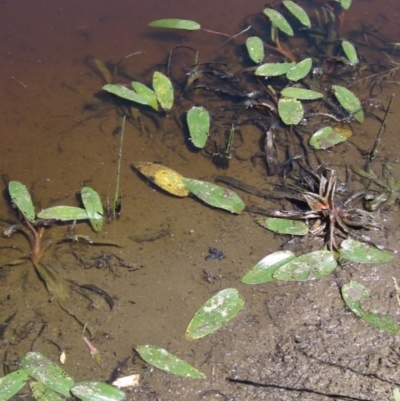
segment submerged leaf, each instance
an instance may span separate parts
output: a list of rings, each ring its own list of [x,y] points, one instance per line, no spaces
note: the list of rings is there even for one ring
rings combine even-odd
[[[323,277],[329,274],[335,270],[337,266],[337,262],[334,253],[330,251],[323,250],[309,253],[298,257],[285,264],[276,271],[273,275],[273,279],[284,281],[305,281]]]
[[[318,92],[306,89],[300,88],[290,87],[286,87],[288,88],[284,88],[281,92],[281,95],[286,97],[303,100],[313,100],[318,99],[323,97],[323,94]]]
[[[192,107],[187,114],[187,121],[190,134],[192,142],[197,148],[203,148],[205,145],[207,140],[210,127],[210,117],[208,111],[203,107]]]
[[[191,339],[199,339],[217,330],[233,318],[244,306],[244,301],[235,288],[228,288],[219,292],[212,297],[196,312],[189,325],[186,332],[186,338]]]
[[[43,383],[35,381],[36,382],[30,382],[30,387],[35,400],[38,401],[64,401],[64,398],[57,394],[56,392],[45,385]]]
[[[278,109],[279,115],[283,122],[288,125],[296,125],[303,119],[304,111],[301,102],[295,99],[282,97],[278,102]]]
[[[148,102],[147,104],[155,110],[158,111],[159,109],[156,94],[153,90],[149,88],[145,85],[141,83],[136,81],[132,81],[131,84],[132,87],[137,94],[144,98]]]
[[[395,258],[393,255],[382,251],[374,247],[370,246],[358,241],[349,238],[341,242],[339,251],[342,258],[358,263],[386,263],[391,261]]]
[[[256,37],[249,37],[246,41],[246,46],[249,56],[251,60],[258,64],[263,61],[264,55],[264,46],[263,42],[260,38],[255,36]]]
[[[309,28],[311,27],[311,22],[308,16],[308,15],[303,8],[302,8],[297,4],[290,0],[284,0],[283,3],[286,8],[301,22],[301,24]]]
[[[286,34],[290,36],[293,36],[293,30],[292,28],[286,19],[282,14],[275,10],[270,8],[267,8],[263,10],[263,12],[270,20],[272,24]]]
[[[345,54],[348,59],[352,64],[356,64],[359,62],[355,48],[353,44],[347,41],[342,41],[342,47]]]
[[[135,348],[138,353],[143,360],[151,365],[156,367],[166,372],[185,377],[194,378],[205,378],[204,374],[185,361],[175,356],[164,349],[155,346],[147,345],[139,346]]]
[[[351,91],[344,87],[337,85],[332,85],[333,91],[337,99],[343,108],[352,114],[354,114],[354,118],[361,124],[364,120],[364,115],[360,101]]]
[[[296,82],[303,78],[307,76],[310,71],[312,67],[312,59],[310,58],[306,58],[289,69],[287,73],[286,72],[286,77],[290,80]],[[324,96],[322,95],[322,93],[320,97]],[[313,92],[316,93],[318,92]]]
[[[68,206],[56,206],[45,209],[38,213],[38,217],[41,219],[50,220],[70,221],[79,220],[84,220],[89,219],[88,212],[84,209],[76,207]]]
[[[279,76],[287,73],[287,72],[291,67],[295,65],[295,63],[294,62],[290,63],[285,62],[283,63],[267,63],[263,64],[256,69],[255,74],[255,75],[260,76],[270,77]]]
[[[247,284],[259,284],[274,281],[273,274],[282,266],[287,263],[296,257],[291,251],[277,251],[265,257],[261,260],[249,271],[245,275],[240,282]]]
[[[122,85],[120,85],[114,84],[116,85],[106,84],[108,85],[104,85],[102,89],[108,92],[127,100],[135,102],[144,105],[149,105],[149,100],[144,97],[140,95],[134,91],[129,89]]]
[[[345,141],[352,135],[352,132],[349,128],[345,129],[340,126],[332,127],[328,126],[320,129],[312,135],[309,141],[310,145],[316,149],[320,150],[321,149],[326,149],[336,145]]]
[[[25,384],[29,380],[29,376],[27,371],[23,369],[18,370],[0,378],[0,401],[6,401],[15,395]]]
[[[161,106],[165,111],[169,111],[173,106],[174,94],[173,87],[171,82],[169,78],[160,72],[156,71],[153,75],[153,87],[156,94],[157,99]]]
[[[197,180],[184,178],[183,181],[189,191],[209,205],[219,208],[227,210],[233,213],[239,214],[244,210],[245,205],[241,198],[234,192],[229,189],[208,182]]]
[[[343,9],[347,9],[345,10],[349,9],[350,5],[351,7],[352,0],[340,0],[341,6],[342,4]]]
[[[17,181],[9,181],[8,188],[11,199],[25,217],[31,222],[35,222],[35,212],[32,200],[28,190],[27,190],[26,186],[21,183]]]
[[[100,382],[85,381],[77,383],[71,389],[72,394],[83,401],[122,401],[126,396],[124,392],[108,384]]]
[[[194,21],[182,19],[159,19],[161,20],[156,20],[150,23],[149,24],[150,27],[167,28],[174,29],[193,30],[197,30],[201,29],[201,25]]]
[[[304,222],[300,221],[293,220],[280,218],[268,218],[266,219],[257,219],[257,223],[263,227],[269,230],[280,234],[284,234],[302,236],[306,235],[308,232],[308,226]]]
[[[70,390],[74,384],[74,380],[62,369],[57,365],[41,354],[37,352],[29,352],[22,358],[21,363],[22,367],[28,372],[30,376],[39,381],[51,389],[67,397],[71,397]]]
[[[93,189],[89,187],[84,187],[81,191],[81,195],[83,204],[85,208],[93,229],[97,232],[101,231],[103,220],[103,212],[104,214],[103,208],[99,194]]]
[[[132,164],[138,171],[144,175],[155,184],[164,190],[176,196],[185,197],[189,195],[189,191],[186,187],[182,175],[173,170],[162,165],[148,162],[137,162]]]

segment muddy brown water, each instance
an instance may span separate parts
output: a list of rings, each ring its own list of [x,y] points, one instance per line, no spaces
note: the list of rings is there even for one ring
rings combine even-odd
[[[61,309],[51,297],[29,263],[0,269],[0,323],[17,313],[2,334],[0,359],[10,364],[32,349],[57,362],[60,353],[50,340],[65,349],[67,357],[64,369],[77,380],[108,380],[112,372],[125,358],[130,357],[119,375],[137,372],[142,375],[141,387],[127,391],[127,400],[323,400],[327,399],[390,400],[392,389],[399,384],[400,349],[398,339],[359,320],[344,306],[339,290],[340,286],[351,279],[362,282],[373,294],[365,306],[367,310],[391,314],[399,323],[400,317],[392,276],[400,280],[397,251],[400,239],[398,205],[375,213],[383,228],[376,237],[395,253],[395,261],[382,265],[346,264],[332,275],[317,281],[297,283],[276,282],[257,286],[244,286],[239,279],[262,257],[281,248],[286,239],[268,232],[254,223],[254,216],[244,212],[238,216],[207,207],[194,199],[177,199],[158,190],[132,170],[131,163],[138,160],[160,162],[188,176],[211,181],[221,173],[204,154],[191,152],[182,131],[171,118],[166,118],[160,128],[148,117],[151,132],[145,134],[131,124],[126,125],[121,171],[122,215],[120,219],[104,226],[101,234],[95,235],[87,224],[78,224],[74,232],[103,241],[118,242],[122,247],[57,246],[46,260],[63,278],[82,284],[95,284],[113,296],[115,306],[111,312],[103,299],[92,294],[93,303],[79,294],[73,294],[76,309],[87,316],[98,330],[92,341],[101,354],[101,368],[93,361],[83,342],[81,325]],[[130,53],[143,52],[126,60],[125,67],[140,80],[152,67],[164,63],[169,50],[178,44],[196,48],[205,61],[224,53],[221,38],[202,32],[189,33],[156,31],[146,27],[149,21],[161,18],[176,17],[197,20],[209,29],[235,34],[245,27],[244,19],[263,10],[264,2],[216,1],[71,1],[48,0],[32,2],[2,0],[0,4],[1,103],[0,172],[31,187],[37,209],[59,204],[77,205],[76,194],[82,182],[95,188],[105,199],[114,195],[119,139],[112,131],[122,123],[115,107],[107,107],[92,96],[101,89],[102,79],[84,61],[87,54],[114,63]],[[244,309],[228,324],[213,334],[196,341],[188,341],[183,337],[189,321],[198,308],[215,292],[226,287],[236,287],[246,302]],[[398,42],[400,6],[397,1],[356,1],[346,15],[344,30],[349,33],[362,22],[371,29],[375,27],[393,42]],[[260,130],[244,126],[240,158],[233,158],[225,174],[262,188],[271,188],[263,163],[252,164],[249,157],[260,150]],[[188,361],[207,375],[205,380],[183,379],[152,368],[133,355],[133,347],[145,344],[157,345]],[[380,124],[371,118],[357,128],[351,141],[320,155],[321,159],[337,169],[343,181],[345,164],[363,160],[358,148],[370,149]],[[398,126],[399,97],[397,86],[389,86],[378,97],[387,105],[391,93],[396,94],[376,166],[387,160],[391,162],[396,175],[400,178]],[[0,238],[2,264],[21,255],[17,247],[30,254],[25,237]],[[87,260],[98,261],[111,253],[140,269],[117,266],[94,266],[85,269],[72,254],[72,250]],[[223,250],[228,257],[218,262],[204,259],[210,246]],[[168,234],[153,241],[137,243],[134,238],[168,229]],[[0,205],[0,216],[9,219],[17,218],[4,198]],[[310,248],[307,241],[284,245],[300,254]],[[54,227],[47,233],[52,239],[65,235],[68,227]],[[240,193],[245,201],[271,207],[270,202]],[[15,400],[30,393],[25,388]]]

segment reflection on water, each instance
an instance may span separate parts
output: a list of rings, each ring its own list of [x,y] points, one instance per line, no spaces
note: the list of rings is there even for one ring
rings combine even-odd
[[[0,323],[17,310],[17,315],[5,332],[5,338],[14,341],[26,337],[3,351],[1,358],[14,359],[27,352],[44,323],[47,329],[34,344],[34,349],[57,361],[57,351],[46,339],[55,341],[68,351],[66,369],[78,380],[88,378],[106,380],[117,363],[132,354],[132,347],[139,344],[157,344],[193,363],[208,375],[207,382],[194,384],[154,373],[147,375],[141,399],[169,399],[164,390],[170,386],[172,399],[218,399],[218,394],[205,391],[218,388],[227,397],[235,392],[239,399],[254,399],[251,390],[234,389],[225,383],[225,376],[235,375],[265,381],[276,365],[276,379],[282,382],[292,374],[294,384],[308,362],[298,351],[301,343],[306,354],[315,356],[312,346],[327,360],[341,361],[337,344],[360,332],[364,348],[362,356],[351,350],[345,352],[369,360],[377,343],[389,354],[390,341],[363,326],[353,328],[354,320],[345,313],[335,284],[328,280],[319,288],[316,283],[296,286],[279,284],[255,290],[239,285],[240,278],[255,262],[281,246],[282,241],[255,224],[251,215],[244,213],[239,216],[208,208],[192,199],[177,199],[158,190],[134,171],[130,164],[139,161],[159,162],[189,177],[213,181],[221,172],[211,159],[224,153],[232,122],[241,121],[240,131],[233,141],[234,154],[225,173],[261,189],[269,189],[276,178],[268,178],[262,136],[263,126],[256,106],[244,111],[240,96],[227,107],[229,94],[214,93],[211,82],[197,82],[196,95],[181,97],[175,101],[179,113],[164,116],[146,111],[126,126],[122,160],[120,191],[123,197],[121,219],[105,226],[98,239],[119,242],[121,249],[57,248],[48,256],[48,263],[64,277],[80,284],[93,284],[109,293],[115,304],[112,312],[101,297],[93,304],[83,297],[78,302],[81,308],[88,307],[99,332],[92,342],[102,353],[103,371],[93,364],[81,341],[81,326],[54,304],[30,265],[8,267],[1,272]],[[265,3],[233,1],[122,1],[117,2],[43,1],[30,4],[18,0],[0,2],[2,16],[0,50],[2,65],[0,100],[2,115],[0,158],[1,173],[30,187],[37,209],[59,204],[76,204],[76,194],[83,185],[90,185],[101,194],[105,202],[114,196],[122,119],[122,109],[101,92],[103,78],[88,62],[88,56],[96,57],[113,70],[118,68],[118,80],[124,84],[136,79],[149,85],[154,70],[163,70],[170,50],[179,45],[172,58],[171,77],[183,87],[195,54],[189,47],[198,51],[201,63],[217,61],[221,67],[212,71],[234,73],[241,70],[245,36],[225,45],[226,38],[208,33],[158,30],[147,28],[148,22],[162,18],[176,17],[197,20],[205,28],[234,35],[258,20]],[[188,322],[198,307],[216,291],[231,286],[239,289],[247,303],[244,311],[223,333],[203,342],[189,343],[182,338]],[[394,0],[384,2],[355,0],[342,22],[342,34],[360,41],[359,30],[385,37],[397,43],[399,3]],[[381,122],[367,115],[366,124],[353,126],[355,133],[349,142],[312,157],[339,169],[340,180],[345,180],[345,163],[363,162],[360,150],[370,150]],[[214,141],[210,141],[205,152],[194,152],[185,136],[183,112],[193,105],[192,100],[206,102],[211,112]],[[389,159],[395,175],[400,176],[397,160],[400,142],[393,140],[397,128],[396,113],[400,103],[396,95],[380,149],[379,160]],[[393,273],[390,266],[384,274],[376,270],[356,270],[355,274],[366,278],[382,275],[383,285],[368,283],[386,301],[390,278]],[[114,259],[110,266],[86,268],[75,259],[73,251],[91,261]],[[380,73],[379,58],[366,41],[363,63],[376,64],[371,73]],[[397,86],[373,88],[384,107]],[[28,256],[29,250],[24,238],[1,239],[1,246],[17,245]],[[241,193],[246,202],[277,208],[275,203]],[[220,250],[228,257],[216,262],[206,258],[211,247]],[[5,200],[0,205],[0,216],[16,219]],[[397,231],[385,232],[391,249],[397,246]],[[386,47],[382,57],[398,63],[396,48],[391,54]],[[78,224],[75,231],[94,236],[87,224]],[[16,257],[12,250],[3,249],[2,263]],[[49,233],[55,237],[65,235],[67,227],[57,227]],[[130,362],[132,368],[141,371],[145,369],[137,358]],[[282,135],[278,147],[281,152],[291,139]],[[129,269],[116,263],[118,257],[139,269]],[[370,97],[364,89],[356,88],[362,101]],[[294,150],[287,155],[279,154],[281,162],[297,154]],[[304,377],[319,369],[315,360]],[[255,90],[256,85],[245,78],[246,89]],[[391,225],[398,224],[396,215],[389,213]],[[348,382],[341,382],[348,395],[351,388]],[[266,393],[258,392],[257,399],[268,399]],[[278,395],[278,399],[295,399],[288,395]],[[303,42],[293,44],[295,54]],[[381,110],[368,109],[382,118]],[[243,85],[233,88],[240,95]],[[134,238],[151,238],[143,242]]]

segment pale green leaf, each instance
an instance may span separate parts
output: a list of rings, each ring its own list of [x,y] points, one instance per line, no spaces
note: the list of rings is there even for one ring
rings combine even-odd
[[[205,145],[207,140],[210,127],[210,117],[208,111],[203,107],[197,107],[193,106],[188,112],[187,115],[187,120],[189,131],[191,138],[193,144],[198,148],[203,148]]]
[[[158,368],[168,373],[171,373],[180,376],[192,378],[205,378],[205,376],[202,372],[198,370],[188,363],[181,359],[170,353],[164,349],[155,346],[147,345],[139,346],[135,348],[143,360],[149,364]]]
[[[360,101],[351,91],[344,87],[336,85],[333,85],[332,87],[336,98],[343,108],[352,114],[354,114],[354,118],[361,124],[364,120],[364,115]]]
[[[137,94],[145,99],[146,99],[148,105],[154,109],[154,110],[158,111],[159,109],[157,98],[155,92],[142,83],[136,81],[132,81],[131,84],[132,87]]]
[[[312,67],[312,60],[311,58],[307,58],[291,67],[286,74],[286,77],[290,80],[296,82],[302,79],[307,76],[310,71]],[[319,92],[314,92],[317,93]],[[323,96],[322,94],[321,97]]]
[[[134,91],[129,89],[122,85],[112,84],[108,84],[103,86],[103,90],[104,90],[115,95],[124,99],[138,103],[144,105],[149,105],[149,100],[144,97],[140,95]]]
[[[283,63],[269,63],[263,64],[256,69],[255,74],[255,75],[260,76],[270,77],[279,76],[287,73],[287,72],[291,67],[295,65],[295,63],[294,62],[290,63],[285,62]]]
[[[315,279],[323,277],[329,274],[335,270],[338,265],[333,252],[323,250],[309,253],[298,257],[281,266],[273,275],[274,280],[288,281],[303,281]]]
[[[72,221],[75,220],[85,220],[89,218],[88,214],[86,210],[81,208],[69,206],[56,206],[45,209],[38,213],[38,218],[48,220]]]
[[[311,27],[311,22],[305,10],[297,4],[290,0],[284,0],[283,3],[286,8],[299,20],[301,24],[309,28]]]
[[[290,98],[298,99],[303,100],[313,100],[318,99],[323,97],[323,94],[318,92],[306,89],[300,88],[290,87],[286,87],[288,88],[284,88],[281,92],[281,95]]]
[[[242,283],[249,284],[259,284],[274,281],[273,274],[282,266],[287,263],[296,257],[291,251],[277,251],[265,257],[261,260],[249,271],[245,274],[241,281]]]
[[[283,122],[288,125],[296,125],[303,119],[304,111],[301,102],[295,99],[283,97],[278,101],[278,109],[279,115]]]
[[[43,383],[35,381],[36,382],[30,382],[30,386],[33,396],[34,397],[36,401],[64,401],[65,399],[56,393],[56,392],[45,385]]]
[[[306,235],[308,232],[308,226],[304,222],[300,221],[293,220],[280,218],[268,218],[266,219],[256,219],[257,223],[263,227],[271,231],[281,234],[293,235],[302,236]]]
[[[159,19],[161,20],[156,20],[150,23],[149,24],[150,27],[167,28],[173,29],[192,30],[197,30],[201,29],[201,25],[194,21],[181,19]]]
[[[342,258],[358,263],[386,263],[391,261],[395,258],[392,254],[382,251],[374,247],[349,238],[341,242],[339,251]]]
[[[290,36],[293,36],[293,30],[292,28],[286,19],[282,14],[275,10],[270,8],[267,8],[263,10],[264,14],[268,17],[273,25],[286,34]]]
[[[343,42],[342,40],[342,47],[345,54],[351,64],[356,64],[360,61],[358,59],[356,50],[353,44],[349,42],[344,40]]]
[[[340,2],[343,8],[344,9],[346,10],[350,8],[352,1],[353,0],[340,0]]]
[[[246,46],[249,56],[251,60],[258,64],[263,61],[264,55],[264,45],[262,40],[258,37],[249,37],[246,41]]]
[[[156,71],[153,75],[153,87],[156,94],[157,99],[161,106],[165,111],[169,111],[172,108],[174,99],[174,93],[172,84],[169,78],[160,72]]]
[[[8,188],[11,199],[21,212],[30,222],[35,222],[35,212],[32,200],[28,190],[27,190],[26,186],[21,183],[17,181],[9,181]]]
[[[101,231],[102,226],[103,222],[103,215],[104,213],[103,208],[99,194],[93,189],[89,187],[84,187],[81,191],[81,195],[83,204],[85,208],[93,229],[97,232]]]
[[[208,182],[197,180],[184,178],[183,181],[188,190],[207,204],[215,207],[227,210],[233,213],[239,214],[244,210],[245,205],[241,198],[234,192],[229,189]]]
[[[124,392],[108,384],[100,382],[88,381],[84,381],[78,383],[74,385],[71,389],[72,394],[83,401],[122,401],[126,396]]]
[[[400,389],[397,387],[393,389],[393,395],[394,401],[400,401]]]
[[[17,394],[19,390],[23,387],[28,380],[29,376],[27,371],[23,369],[18,370],[0,378],[0,401],[7,401],[16,394]]]
[[[228,288],[223,290],[222,290],[209,299],[196,313],[192,319],[186,331],[186,338],[191,339],[199,339],[215,331],[220,328],[233,318],[244,306],[244,301],[235,288]]]
[[[309,141],[310,145],[316,149],[320,150],[321,149],[326,149],[336,145],[345,141],[351,136],[351,130],[344,131],[340,129],[335,129],[337,128],[328,126],[320,129],[312,135]]]

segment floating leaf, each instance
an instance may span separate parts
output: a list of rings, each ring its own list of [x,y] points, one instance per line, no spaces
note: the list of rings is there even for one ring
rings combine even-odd
[[[397,387],[393,389],[393,395],[394,401],[400,401],[400,389]]]
[[[381,315],[377,313],[366,313],[361,306],[361,301],[370,298],[370,292],[361,284],[355,281],[350,281],[349,283],[342,286],[341,291],[344,301],[350,310],[357,316],[363,320],[391,334],[398,334],[400,330],[393,318],[389,315]]]
[[[208,111],[203,107],[192,107],[187,114],[187,121],[192,142],[198,148],[203,148],[205,145],[207,140],[210,127],[210,117]]]
[[[287,263],[296,257],[291,251],[277,251],[265,257],[261,260],[249,271],[245,274],[241,281],[242,283],[249,284],[259,284],[274,281],[273,275],[280,267]]]
[[[0,401],[6,401],[16,394],[25,384],[29,380],[29,376],[27,371],[23,369],[18,370],[0,378]]]
[[[341,6],[342,4],[343,9],[347,9],[346,10],[350,8],[352,1],[353,0],[340,0]]]
[[[286,8],[299,20],[301,24],[309,28],[311,27],[311,23],[309,18],[307,14],[303,8],[302,8],[297,4],[292,1],[288,0],[284,0],[283,3]]]
[[[308,226],[304,222],[300,221],[293,220],[280,218],[268,218],[266,219],[257,219],[257,223],[263,227],[271,231],[281,234],[287,234],[292,235],[303,236],[308,233]]]
[[[30,386],[33,396],[36,401],[64,401],[65,399],[57,394],[56,392],[40,382],[32,382],[31,381]]]
[[[279,115],[283,122],[288,125],[295,125],[299,123],[303,118],[304,112],[302,105],[299,101],[295,99],[282,97],[278,102],[278,109]]]
[[[341,242],[339,251],[342,258],[358,263],[386,263],[391,261],[395,258],[393,255],[382,251],[374,247],[370,246],[358,241],[349,238]]]
[[[323,277],[329,274],[335,270],[337,266],[337,262],[334,253],[330,251],[323,250],[309,253],[298,257],[281,266],[273,275],[274,280],[290,281],[305,281]]]
[[[270,8],[267,8],[263,10],[263,12],[270,20],[272,24],[286,34],[290,36],[293,36],[293,31],[290,25],[286,19],[282,14],[275,10]]]
[[[156,94],[157,99],[161,106],[165,111],[169,111],[173,106],[174,94],[173,87],[171,82],[169,78],[160,72],[156,71],[153,75],[153,87]]]
[[[108,92],[127,100],[135,102],[144,105],[149,105],[149,100],[144,97],[140,95],[134,91],[129,89],[122,85],[118,85],[106,84],[108,85],[104,85],[102,89]]]
[[[311,69],[312,65],[312,59],[310,58],[306,58],[289,69],[287,73],[286,72],[286,77],[290,80],[296,82],[308,75]],[[317,93],[319,92],[315,92],[313,93]],[[323,95],[319,96],[322,97]]]
[[[259,76],[263,76],[270,77],[279,76],[287,73],[290,68],[296,64],[294,62],[290,63],[285,62],[283,63],[267,63],[263,64],[256,69],[255,74],[255,75]]]
[[[145,85],[141,83],[136,81],[131,81],[131,85],[135,92],[146,100],[148,105],[158,112],[159,109],[156,94],[153,90],[149,88]]]
[[[364,115],[360,101],[351,91],[344,87],[336,85],[332,85],[333,91],[337,99],[343,108],[354,115],[354,118],[361,124],[364,120]]]
[[[281,92],[281,95],[290,98],[298,99],[303,100],[313,100],[318,99],[323,97],[323,94],[318,92],[306,89],[291,87],[286,87],[288,88],[284,88]]]
[[[69,206],[55,206],[45,209],[38,213],[38,217],[41,219],[51,220],[53,219],[55,220],[66,221],[83,220],[90,219],[86,210],[81,208]]]
[[[63,370],[57,365],[38,352],[29,352],[22,358],[21,363],[22,367],[27,371],[30,376],[39,381],[51,389],[67,397],[71,397],[70,390],[74,383],[73,379]]]
[[[81,191],[81,195],[83,204],[85,208],[93,229],[97,232],[101,231],[103,220],[103,212],[104,214],[103,208],[99,194],[93,189],[89,187],[84,187]]]
[[[217,330],[233,318],[244,306],[244,301],[241,297],[236,289],[232,288],[228,288],[219,292],[212,297],[196,312],[189,325],[186,332],[186,337],[189,339],[199,339]]]
[[[84,381],[78,383],[71,388],[71,391],[74,396],[84,401],[122,401],[126,396],[124,392],[108,384],[100,382]]]
[[[353,64],[357,64],[359,61],[357,55],[357,53],[353,44],[347,41],[342,41],[342,47],[345,54],[349,61]]]
[[[185,197],[189,195],[189,191],[186,187],[183,178],[180,174],[169,168],[165,167],[161,165],[148,162],[137,162],[132,164],[138,171],[144,175],[155,184],[164,190],[174,195],[181,197]]]
[[[205,374],[198,370],[183,360],[175,356],[164,349],[155,346],[147,345],[139,346],[135,348],[143,360],[151,365],[156,367],[166,372],[185,377],[194,378],[205,378]]]
[[[10,193],[11,198],[14,203],[25,217],[31,222],[35,222],[35,212],[31,197],[25,185],[17,181],[10,181],[8,185],[9,195]]]
[[[229,189],[208,182],[197,180],[184,178],[183,181],[189,191],[209,205],[219,208],[227,210],[233,213],[239,214],[244,210],[245,205],[241,198],[234,192]]]
[[[315,133],[312,136],[309,141],[310,145],[316,149],[326,149],[336,145],[345,141],[352,135],[352,131],[350,129],[340,126],[332,127],[328,126],[320,129]]]
[[[150,23],[149,24],[150,27],[167,28],[174,29],[193,30],[197,30],[201,29],[201,25],[194,21],[181,19],[159,19],[161,20],[156,20]]]
[[[249,37],[246,41],[246,46],[249,56],[251,60],[258,64],[258,63],[263,62],[262,61],[264,57],[264,46],[263,42],[260,38],[255,36],[256,37]]]

